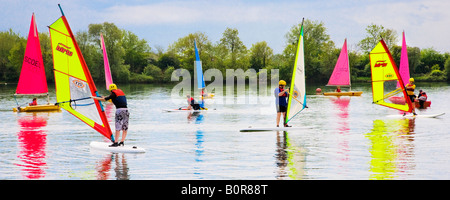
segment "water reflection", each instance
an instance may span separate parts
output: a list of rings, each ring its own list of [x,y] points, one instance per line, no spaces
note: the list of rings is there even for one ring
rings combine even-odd
[[[46,153],[46,143],[47,131],[42,129],[47,125],[48,113],[42,113],[38,115],[38,113],[32,113],[32,115],[27,115],[19,117],[18,122],[20,129],[19,133],[17,135],[21,150],[17,156],[20,159],[21,163],[17,163],[16,165],[21,167],[22,174],[24,178],[31,179],[37,179],[45,177],[46,159],[45,161]]]
[[[110,175],[110,171],[112,167],[112,163],[114,163],[114,168],[115,176],[116,180],[129,180],[130,178],[129,173],[129,169],[125,153],[108,153],[101,161],[97,162],[96,168],[97,174],[97,180],[108,180]]]
[[[413,161],[414,155],[414,135],[415,119],[401,119],[399,120],[377,120],[373,121],[373,128],[371,132],[366,134],[366,137],[371,141],[370,150],[371,155],[370,168],[371,174],[369,178],[378,180],[387,179],[393,179],[400,176],[408,176],[410,171],[415,169],[415,165]]]
[[[338,126],[336,129],[341,137],[338,138],[340,138],[338,142],[338,153],[337,151],[338,158],[336,158],[340,161],[339,168],[341,168],[340,172],[344,172],[342,170],[348,169],[343,164],[344,161],[345,163],[349,161],[349,150],[350,152],[349,141],[345,138],[348,138],[344,136],[347,136],[350,130],[348,122],[349,114],[348,109],[351,98],[352,97],[345,97],[337,96],[336,98],[332,97],[330,99],[332,102],[334,106],[336,113],[337,117],[335,117],[335,121]]]
[[[275,156],[278,169],[276,177],[278,179],[284,179],[288,178],[298,180],[303,179],[306,174],[305,168],[306,162],[306,157],[305,150],[298,144],[294,140],[290,140],[288,136],[288,132],[277,131],[276,147],[276,152]]]
[[[200,163],[204,162],[203,156],[204,154],[204,149],[203,145],[204,141],[204,131],[200,129],[198,129],[195,133],[195,161],[196,163]],[[188,115],[187,120],[188,118],[188,123],[194,122],[195,124],[199,124],[203,123],[204,119],[204,115],[199,112],[189,112]],[[201,169],[199,165],[195,165],[194,168],[194,174],[199,177],[198,178],[202,179],[201,176],[203,174]]]

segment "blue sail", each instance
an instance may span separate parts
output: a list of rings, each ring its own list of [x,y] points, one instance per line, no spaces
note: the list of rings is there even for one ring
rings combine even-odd
[[[197,83],[198,89],[202,89],[205,88],[205,84],[203,76],[202,65],[199,55],[195,39],[194,41],[195,51],[195,64],[197,76]]]
[[[196,72],[197,82],[198,89],[202,89],[202,91],[205,87],[204,77],[203,76],[202,65],[198,51],[195,39],[194,41],[195,53],[195,62],[194,60]],[[204,92],[201,92],[202,98],[201,96],[200,103],[199,103],[201,108],[204,108],[203,93]]]

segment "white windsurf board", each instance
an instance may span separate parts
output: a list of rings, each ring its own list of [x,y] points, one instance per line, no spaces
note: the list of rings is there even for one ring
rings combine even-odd
[[[272,131],[290,131],[299,130],[310,129],[314,128],[313,126],[295,127],[251,127],[250,125],[250,127],[242,129],[240,129],[240,132],[255,132]]]
[[[438,114],[420,114],[414,115],[410,114],[404,115],[389,115],[386,117],[393,118],[435,118],[443,115],[446,113],[440,113]]]
[[[127,145],[115,147],[109,147],[109,145],[113,144],[110,142],[101,142],[93,141],[90,143],[90,147],[97,150],[106,151],[114,153],[144,153],[147,151],[143,148],[131,145]]]

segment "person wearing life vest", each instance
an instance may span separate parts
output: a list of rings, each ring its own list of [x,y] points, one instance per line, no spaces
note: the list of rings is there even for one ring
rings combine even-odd
[[[188,94],[186,97],[187,97],[187,101],[188,105],[187,109],[190,110],[200,110],[200,106],[195,99]]]
[[[279,123],[281,116],[281,114],[283,114],[284,122],[284,127],[290,127],[286,122],[286,115],[288,103],[287,101],[289,96],[289,89],[285,89],[286,83],[284,80],[280,80],[279,83],[279,87],[275,88],[274,95],[275,95],[277,112],[277,120],[276,118],[277,127],[279,127]]]
[[[124,146],[124,141],[127,135],[127,133],[129,122],[129,112],[127,106],[127,100],[125,95],[123,91],[117,88],[116,84],[110,84],[109,86],[109,90],[111,93],[109,96],[105,97],[94,97],[92,96],[91,98],[102,101],[107,101],[111,99],[112,103],[114,104],[116,108],[115,119],[115,140],[114,142],[110,147]],[[122,131],[122,136],[121,141],[120,143],[116,142],[119,141],[120,131]]]
[[[337,86],[336,90],[334,91],[337,92],[341,92],[340,86]]]
[[[424,103],[426,102],[427,98],[426,92],[423,92],[420,90],[421,91],[418,98],[420,107],[418,108],[423,109],[424,107]]]
[[[37,98],[33,98],[32,102],[28,104],[30,105],[28,106],[36,106],[37,104]]]
[[[416,115],[415,110],[415,102],[416,94],[415,96],[414,91],[416,87],[416,85],[414,83],[414,78],[410,78],[409,81],[409,83],[405,85],[406,91],[408,96],[411,101],[412,107],[412,111],[413,115]]]

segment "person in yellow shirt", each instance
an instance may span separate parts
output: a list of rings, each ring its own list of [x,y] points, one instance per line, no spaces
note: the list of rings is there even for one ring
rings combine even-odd
[[[415,110],[415,102],[416,94],[415,96],[414,91],[416,87],[416,86],[414,82],[414,80],[415,79],[411,78],[409,79],[409,83],[405,86],[407,94],[411,101],[412,105],[412,111],[413,115],[416,115]]]

